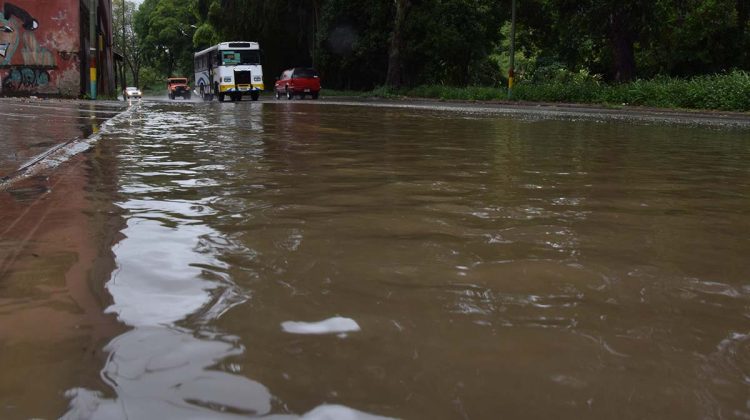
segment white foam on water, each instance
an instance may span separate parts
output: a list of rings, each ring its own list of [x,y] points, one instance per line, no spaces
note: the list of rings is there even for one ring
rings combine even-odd
[[[329,405],[321,405],[312,410],[301,417],[301,420],[383,420],[394,419],[389,417],[384,417],[371,414],[356,410],[345,406],[337,405]]]
[[[350,318],[340,317],[333,317],[317,322],[284,321],[281,325],[284,332],[296,334],[337,334],[360,331],[361,329],[357,322]]]

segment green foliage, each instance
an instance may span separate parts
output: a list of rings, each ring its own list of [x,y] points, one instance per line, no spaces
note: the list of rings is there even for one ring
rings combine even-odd
[[[699,109],[710,109],[732,111],[750,111],[750,72],[736,70],[725,74],[721,74],[698,76],[688,79],[661,77],[650,80],[639,80],[629,84],[618,86],[610,86],[599,93],[599,102],[620,103],[648,106]]]
[[[382,28],[390,28],[393,17],[390,2],[382,0],[327,0],[321,10],[321,18],[316,40],[319,46],[316,53],[316,60],[327,87],[350,89],[369,89],[384,82],[388,56],[389,32]],[[368,9],[368,13],[361,12]]]
[[[192,75],[192,53],[221,41],[240,40],[260,42],[267,85],[285,68],[314,65],[321,72],[324,88],[374,90],[380,96],[411,94],[446,99],[504,99],[509,65],[510,1],[482,0],[232,0],[144,0],[134,18],[134,26],[147,70],[148,83],[171,74]],[[531,100],[641,104],[653,106],[702,107],[718,109],[743,109],[746,73],[732,69],[750,69],[750,1],[742,0],[552,0],[519,0],[514,62],[517,75],[513,98]],[[404,90],[396,92],[383,88],[391,59],[396,60]],[[396,20],[397,3],[406,13]],[[612,86],[611,81],[630,82]],[[395,32],[395,21],[403,22]]]
[[[165,79],[164,75],[160,69],[156,69],[152,67],[145,67],[141,69],[140,78],[140,88],[144,91],[152,92],[156,91],[160,91],[165,89]]]
[[[586,68],[614,81],[623,64],[617,62],[625,57],[633,60],[634,77],[652,77],[657,75],[688,76],[726,71],[735,68],[750,69],[750,2],[743,0],[637,0],[625,2],[617,0],[529,0],[519,3],[522,43],[525,47],[534,49],[540,59],[562,63],[569,69]]]
[[[437,0],[421,2],[412,9],[409,21],[407,48],[407,80],[417,83],[464,85],[471,83],[497,83],[500,70],[496,62],[491,61],[489,57],[494,50],[495,43],[499,40],[499,34],[508,10],[502,3],[494,0]]]
[[[125,64],[127,68],[125,78],[129,81],[128,85],[131,86],[138,83],[140,70],[143,60],[143,50],[137,34],[134,29],[134,17],[137,7],[133,1],[119,0],[112,1],[113,33],[113,40],[115,46],[123,56]]]
[[[163,78],[173,75],[191,75],[193,71],[193,38],[196,20],[190,3],[182,0],[144,0],[134,18],[134,26],[142,48],[146,64],[160,72]]]
[[[602,76],[590,73],[587,69],[581,69],[577,71],[572,71],[559,63],[553,63],[530,68],[528,74],[523,78],[537,84],[554,82],[557,83],[570,83],[577,84],[588,83],[597,84],[602,81]]]
[[[555,79],[539,82],[528,82],[520,83],[514,88],[513,96],[515,100],[615,104],[694,109],[710,109],[732,111],[750,111],[750,72],[736,70],[725,74],[698,76],[688,79],[661,77],[650,80],[637,80],[631,83],[611,85],[602,83],[593,78],[573,78],[565,82]]]
[[[561,75],[559,71],[552,77],[546,79],[528,80],[515,85],[512,99],[518,101],[545,102],[588,103],[607,105],[628,105],[692,109],[706,109],[732,111],[750,111],[750,72],[737,70],[729,73],[694,77],[689,79],[662,77],[651,80],[640,80],[623,84],[607,84],[600,81],[598,77],[585,74],[581,72]],[[507,89],[503,87],[487,87],[479,86],[457,87],[441,85],[422,85],[415,87],[396,90],[381,86],[363,95],[388,98],[412,97],[445,100],[489,101],[496,100],[505,101],[508,97]],[[328,93],[328,94],[353,96],[351,92]]]
[[[750,69],[750,32],[748,28],[750,16],[750,2],[743,0],[684,0],[680,2],[661,0],[655,2],[657,11],[653,21],[662,23],[647,25],[636,53],[641,75],[647,77],[658,75],[688,76],[726,71],[734,67]]]
[[[193,45],[196,50],[200,50],[205,49],[222,41],[219,36],[213,27],[210,23],[205,23],[197,28],[193,36]]]
[[[197,30],[192,38],[192,51],[197,51],[223,41],[258,41],[262,50],[265,84],[270,85],[283,69],[299,66],[311,66],[315,48],[315,31],[321,0],[297,1],[262,0],[237,0],[233,1],[211,0],[193,0],[191,10],[196,21]]]

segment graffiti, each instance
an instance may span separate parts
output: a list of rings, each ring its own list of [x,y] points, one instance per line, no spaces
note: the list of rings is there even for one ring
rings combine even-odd
[[[39,21],[26,10],[11,3],[5,3],[0,10],[0,67],[5,69],[1,87],[3,91],[35,91],[50,85],[50,75],[49,70],[55,69],[57,64],[55,55],[49,50],[39,44],[36,33],[40,26]]]
[[[24,41],[24,46],[22,50],[22,53],[24,64],[29,65],[46,66],[53,67],[55,64],[55,59],[53,54],[48,50],[39,46],[39,45],[33,33],[26,32],[23,37]]]
[[[19,64],[27,66],[55,67],[56,63],[55,56],[47,49],[39,45],[34,32],[39,28],[39,22],[25,10],[11,3],[5,3],[0,18],[0,60],[0,65],[5,66]],[[21,63],[14,59],[20,43],[22,44],[21,53]]]
[[[4,78],[2,83],[3,89],[18,90],[30,89],[34,88],[43,87],[49,84],[50,78],[48,71],[43,68],[21,67],[14,67],[9,70],[8,75]]]

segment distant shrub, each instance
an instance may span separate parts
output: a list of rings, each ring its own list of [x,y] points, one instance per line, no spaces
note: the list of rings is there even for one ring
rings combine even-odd
[[[662,76],[649,80],[637,80],[629,83],[610,85],[601,81],[601,77],[584,71],[572,72],[553,65],[536,69],[530,77],[516,84],[513,90],[512,99],[522,101],[549,102],[588,103],[619,105],[630,105],[671,108],[704,109],[735,111],[750,111],[750,71],[736,70],[726,73],[683,79]],[[381,86],[362,95],[391,98],[396,97],[417,97],[447,100],[508,100],[507,87],[493,87],[479,86],[455,87],[440,85],[423,85],[415,87],[396,90]]]
[[[639,81],[629,84],[627,103],[652,106],[743,111],[750,110],[750,73],[743,71],[737,70],[730,73],[700,76],[689,79],[659,78],[647,81]]]
[[[161,74],[160,72],[153,68],[149,67],[145,67],[141,69],[139,76],[140,80],[139,81],[140,86],[138,86],[141,90],[151,92],[166,91],[166,77]]]
[[[590,84],[599,84],[602,80],[602,76],[597,74],[590,73],[587,69],[583,69],[576,71],[569,70],[562,65],[557,63],[547,65],[535,68],[524,78],[528,81],[534,84],[557,83]]]
[[[750,111],[750,73],[738,69],[729,73],[694,77],[690,79],[682,79],[666,77],[659,77],[649,80],[637,80],[629,83],[612,85],[602,83],[597,76],[590,77],[582,73],[577,77],[572,74],[558,73],[546,74],[546,79],[541,79],[538,75],[530,81],[519,83],[514,90],[512,99],[535,101],[567,102],[636,105],[658,107],[725,110],[730,111]]]

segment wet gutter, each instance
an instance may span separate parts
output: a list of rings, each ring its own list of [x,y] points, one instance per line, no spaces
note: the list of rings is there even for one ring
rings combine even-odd
[[[132,112],[133,107],[123,109],[110,118],[101,123],[96,132],[89,136],[84,138],[80,137],[75,137],[53,146],[27,160],[16,169],[0,178],[0,191],[5,191],[18,182],[33,176],[45,170],[53,169],[78,154],[88,151],[101,137],[102,132],[112,123],[128,115]],[[112,113],[112,110],[107,111],[99,110],[87,110],[87,112],[96,113],[103,112]],[[46,108],[42,105],[31,105],[23,104],[26,106],[41,108]],[[73,104],[81,101],[70,101],[69,103]],[[123,105],[118,103],[119,106]]]

